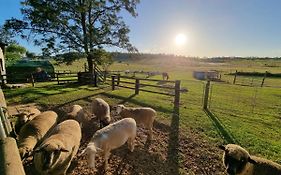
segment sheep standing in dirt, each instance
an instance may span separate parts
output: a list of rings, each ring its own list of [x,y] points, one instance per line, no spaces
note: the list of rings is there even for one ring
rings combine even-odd
[[[35,149],[34,160],[34,165],[39,174],[46,175],[65,175],[67,170],[70,165],[72,160],[77,153],[78,149],[80,145],[81,135],[81,129],[78,122],[74,120],[70,119],[71,120],[66,120],[59,124],[52,130],[47,138]]]
[[[237,145],[233,144],[229,144],[225,146],[220,146],[221,149],[224,150],[223,158],[223,162],[226,168],[227,173],[230,175],[281,175],[281,165],[280,165],[269,160],[250,155],[245,149]]]
[[[55,126],[57,122],[57,114],[53,111],[45,111],[37,116],[37,117],[25,124],[21,129],[19,133],[18,146],[20,154],[22,158],[29,155],[35,146],[45,135],[50,129],[51,128]]]
[[[86,119],[85,118],[85,113],[83,108],[79,105],[73,105],[71,109],[71,112],[67,113],[67,119],[73,119],[79,122],[81,128],[82,128],[84,123],[85,123]]]
[[[87,146],[82,152],[81,155],[85,154],[87,159],[88,165],[91,168],[95,168],[95,158],[97,153],[103,153],[105,161],[104,168],[104,170],[106,170],[108,165],[108,159],[110,155],[110,151],[119,147],[123,145],[127,141],[130,151],[133,152],[134,148],[134,143],[136,135],[136,123],[134,119],[130,118],[125,118],[109,125],[97,131],[93,136],[90,142]]]
[[[132,118],[136,120],[137,125],[142,125],[147,129],[149,130],[148,137],[149,140],[152,140],[153,130],[153,123],[155,119],[156,115],[156,111],[154,109],[147,107],[142,107],[134,108],[126,107],[123,105],[117,105],[116,110],[116,115],[120,115],[123,118]]]
[[[39,109],[35,108],[36,107],[32,108],[28,107],[29,108],[26,108],[18,110],[19,113],[13,116],[17,117],[17,119],[15,125],[15,130],[16,134],[19,134],[20,130],[24,124],[25,124],[29,121],[30,121],[41,113]]]
[[[100,123],[100,128],[105,126],[109,125],[111,120],[110,113],[110,108],[107,102],[106,103],[103,99],[99,98],[95,98],[92,102],[92,112],[98,119]]]

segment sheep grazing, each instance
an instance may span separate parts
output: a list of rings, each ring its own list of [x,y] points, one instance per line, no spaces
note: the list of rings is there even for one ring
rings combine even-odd
[[[281,165],[280,165],[269,160],[250,155],[246,150],[238,145],[233,144],[229,144],[225,146],[220,146],[221,149],[224,150],[223,159],[223,164],[224,164],[226,168],[226,172],[230,175],[281,175]]]
[[[123,118],[132,118],[136,120],[137,125],[142,125],[147,129],[149,130],[148,137],[149,140],[152,140],[153,130],[153,123],[155,119],[157,113],[156,112],[154,109],[148,107],[144,107],[134,108],[126,107],[123,105],[117,105],[116,110],[116,115],[120,115]]]
[[[72,112],[67,113],[67,119],[73,119],[79,122],[81,128],[83,127],[83,123],[84,124],[86,119],[85,118],[85,113],[83,109],[80,105],[73,105],[71,111]]]
[[[67,170],[70,165],[72,160],[77,153],[78,149],[80,145],[81,135],[81,129],[78,122],[74,120],[70,119],[71,120],[66,120],[59,124],[53,129],[45,140],[35,149],[34,158],[34,165],[39,174],[48,175],[65,175]]]
[[[105,161],[104,168],[104,170],[106,170],[108,165],[108,159],[110,155],[110,151],[119,147],[123,145],[127,141],[130,151],[133,152],[134,148],[134,143],[136,135],[136,123],[134,119],[130,118],[125,118],[109,125],[97,131],[93,136],[90,142],[87,146],[82,152],[81,155],[86,155],[87,160],[89,168],[95,168],[95,160],[96,154],[101,153],[103,153]]]
[[[55,126],[57,122],[57,117],[58,117],[56,113],[52,111],[45,111],[37,116],[37,117],[25,124],[21,129],[19,133],[18,146],[21,157],[23,158],[29,155],[35,146],[45,135],[50,129],[51,128]]]
[[[19,113],[14,115],[14,116],[18,118],[17,119],[15,125],[15,130],[16,134],[19,134],[20,130],[24,124],[31,120],[37,116],[41,113],[37,108],[33,108],[29,107],[27,108],[26,108],[18,110]]]
[[[106,103],[103,99],[99,98],[95,98],[92,102],[92,112],[98,119],[100,123],[100,128],[105,126],[109,125],[111,120],[110,113],[110,108],[107,102]]]

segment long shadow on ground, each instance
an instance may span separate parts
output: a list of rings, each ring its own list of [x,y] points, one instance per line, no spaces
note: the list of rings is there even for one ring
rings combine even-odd
[[[204,110],[204,111],[208,117],[209,117],[217,131],[220,136],[224,141],[226,143],[231,143],[235,144],[233,143],[239,144],[239,143],[235,138],[225,127],[215,114],[210,111],[207,109]]]

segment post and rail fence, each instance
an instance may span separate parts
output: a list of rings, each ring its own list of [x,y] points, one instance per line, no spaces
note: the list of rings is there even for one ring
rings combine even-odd
[[[181,93],[180,85],[181,81],[179,80],[172,81],[164,80],[152,79],[136,78],[125,76],[120,76],[120,74],[116,74],[111,76],[111,84],[112,90],[115,90],[117,86],[118,87],[130,89],[135,91],[135,95],[139,95],[141,91],[151,93],[163,95],[170,96],[174,97],[174,106],[175,108],[179,108],[180,102],[180,91]],[[142,81],[152,82],[156,82],[169,83],[174,85],[172,86],[165,86],[150,84],[146,83],[142,83]],[[157,90],[150,90],[142,88],[143,86],[155,88],[158,90],[162,89],[161,90],[165,89],[168,90],[172,90],[172,93],[156,91]],[[131,86],[131,87],[128,85],[134,85],[133,87]],[[127,82],[126,80],[127,78]]]

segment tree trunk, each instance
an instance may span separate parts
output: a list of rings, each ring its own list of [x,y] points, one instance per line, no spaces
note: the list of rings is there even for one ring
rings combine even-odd
[[[89,73],[91,73],[92,81],[92,82],[96,88],[97,86],[97,75],[94,68],[93,62],[93,58],[91,54],[88,54],[87,56],[87,60],[89,69]]]
[[[88,64],[89,72],[93,73],[93,60],[91,54],[88,54],[87,56],[87,60]]]

